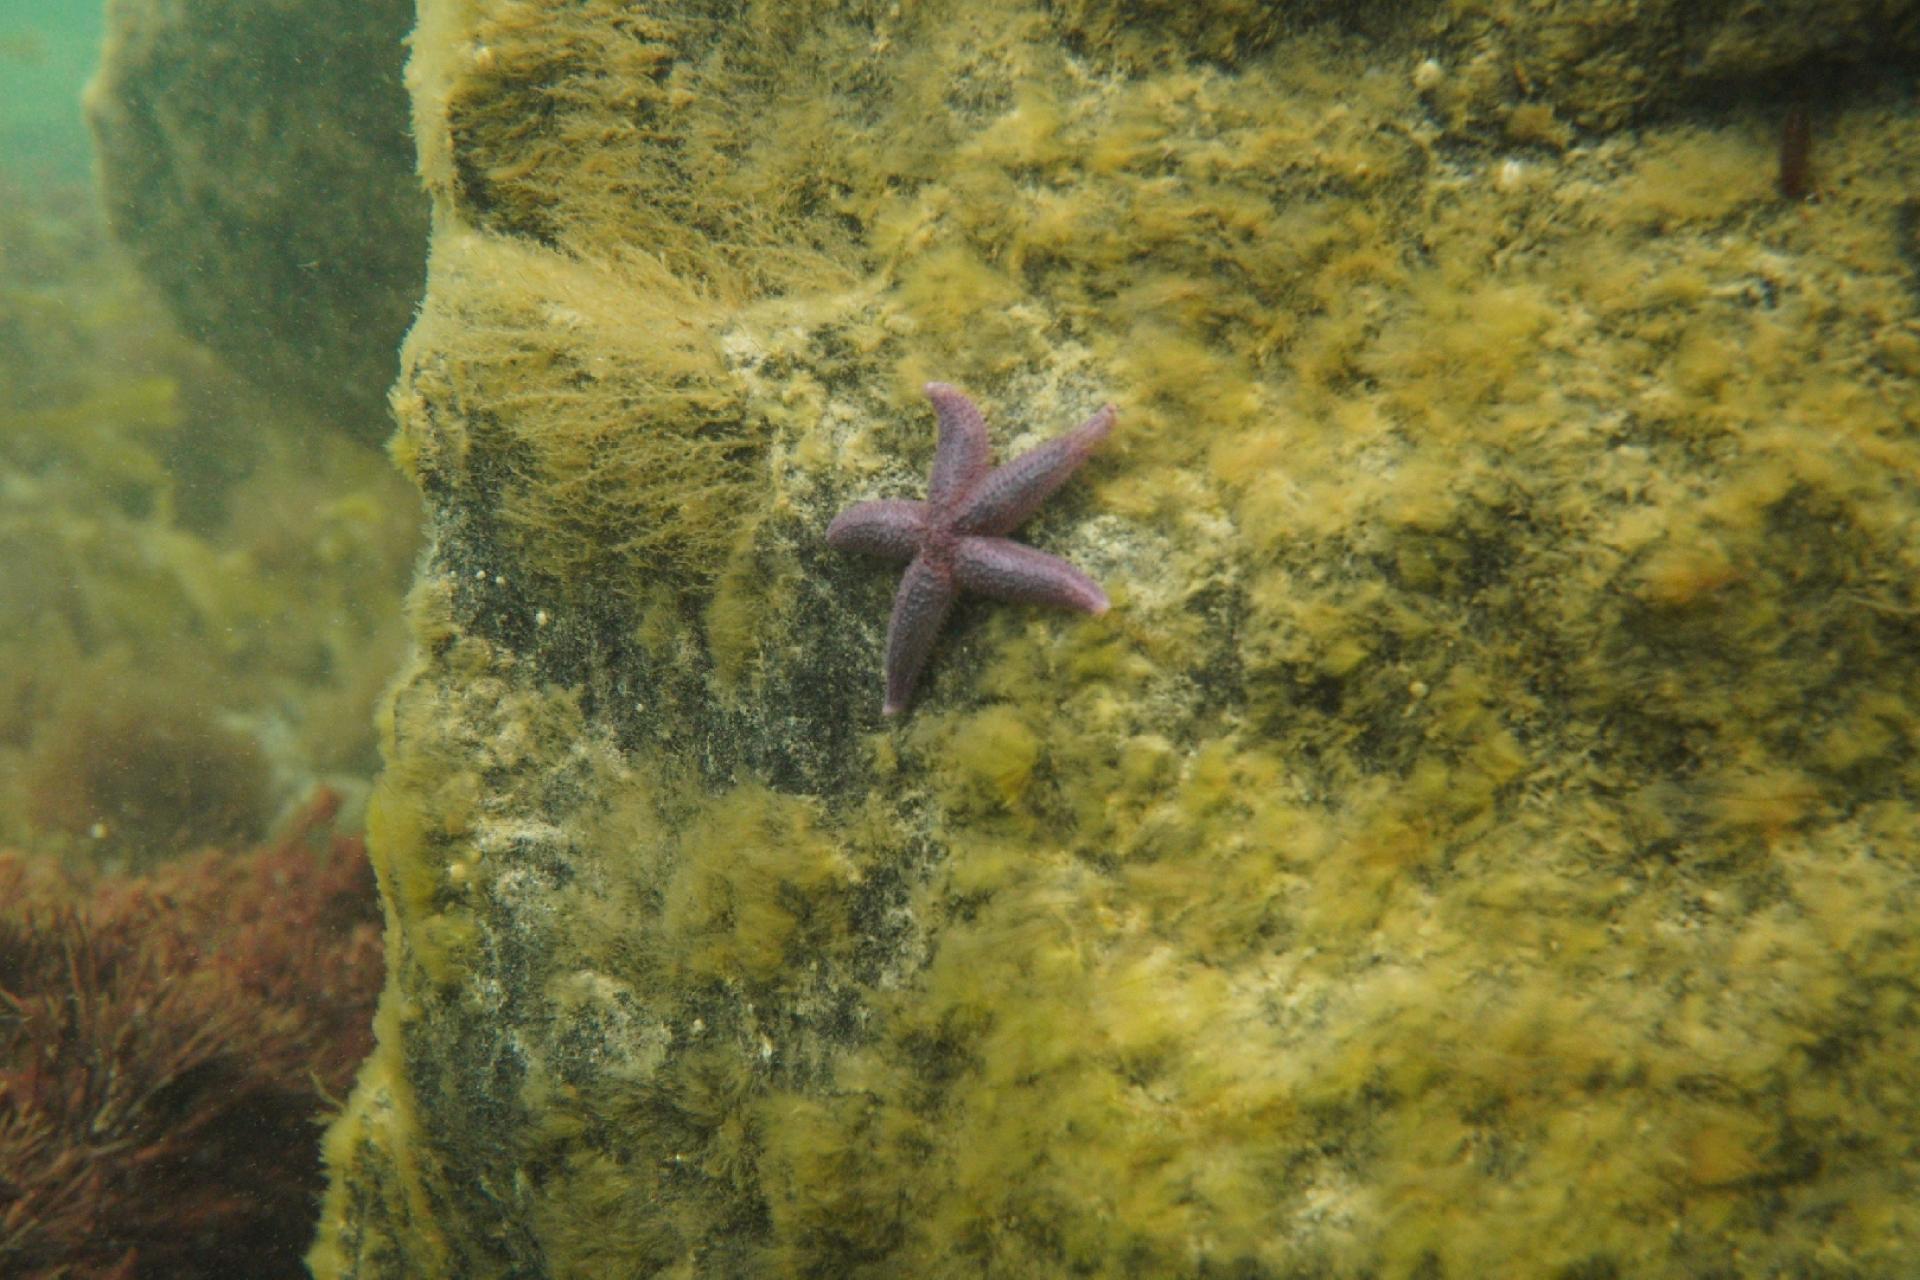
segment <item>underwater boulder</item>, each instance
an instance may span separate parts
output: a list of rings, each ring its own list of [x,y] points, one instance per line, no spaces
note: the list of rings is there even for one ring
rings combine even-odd
[[[377,442],[391,430],[385,398],[398,370],[397,350],[422,289],[428,206],[418,189],[401,71],[413,5],[407,0],[289,0],[235,4],[177,0],[111,0],[101,67],[85,95],[108,222],[186,330],[275,397],[286,397],[340,430]]]
[[[395,454],[425,496],[431,540],[411,601],[415,655],[392,692],[368,840],[391,916],[378,1045],[326,1143],[332,1181],[310,1262],[317,1276],[1690,1276],[1747,1270],[1907,1276],[1920,1256],[1920,915],[1920,597],[1917,297],[1898,216],[1920,149],[1911,96],[1867,81],[1820,121],[1818,205],[1779,194],[1775,104],[1757,99],[1566,151],[1459,135],[1430,99],[1421,29],[1381,45],[1329,23],[1272,31],[1232,60],[1186,48],[1252,5],[1102,27],[1089,5],[757,6],[427,0],[410,65],[423,177],[436,205],[428,293],[403,355]],[[1007,459],[1116,404],[1112,436],[1015,535],[1093,577],[1113,604],[1099,617],[963,597],[903,714],[882,714],[884,636],[899,569],[824,544],[834,516],[858,501],[923,498],[935,452],[931,381],[968,392]]]

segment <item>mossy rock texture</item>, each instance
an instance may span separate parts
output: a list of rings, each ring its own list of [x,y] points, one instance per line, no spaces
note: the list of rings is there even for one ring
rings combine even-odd
[[[415,179],[402,74],[412,0],[109,0],[102,66],[86,94],[100,183],[111,227],[187,331],[264,388],[349,434],[377,442],[391,430],[385,399],[398,370],[397,350],[420,294],[428,210]]]
[[[326,1143],[333,1180],[311,1262],[320,1278],[405,1276],[1908,1277],[1920,1266],[1920,331],[1910,183],[1920,156],[1910,81],[1863,77],[1812,113],[1813,201],[1777,190],[1780,106],[1761,72],[1719,105],[1558,147],[1462,132],[1435,103],[1419,5],[1398,45],[1336,21],[1281,24],[1224,59],[1207,41],[1243,10],[1029,4],[749,4],[427,0],[413,48],[415,131],[436,216],[426,302],[404,352],[395,454],[426,495],[433,541],[411,600],[416,655],[392,693],[370,839],[390,915],[380,1044]],[[1020,534],[1091,572],[1115,601],[1101,618],[967,600],[952,617],[907,716],[881,718],[880,646],[896,572],[821,545],[830,518],[852,500],[922,494],[934,436],[921,384],[939,378],[977,396],[1003,458],[1116,402],[1113,439]]]
[[[1426,5],[1428,57],[1422,86],[1441,117],[1456,125],[1503,127],[1509,141],[1564,144],[1567,128],[1606,129],[1687,107],[1758,97],[1784,101],[1815,95],[1836,80],[1855,80],[1910,61],[1920,50],[1920,6],[1909,0],[1600,0],[1447,0]]]

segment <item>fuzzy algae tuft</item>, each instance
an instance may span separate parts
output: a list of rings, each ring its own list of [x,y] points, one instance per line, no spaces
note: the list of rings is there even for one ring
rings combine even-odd
[[[1218,54],[1242,9],[1023,5],[658,7],[428,2],[414,46],[416,130],[437,219],[428,298],[406,352],[397,451],[428,499],[435,538],[414,593],[415,659],[393,693],[371,838],[391,924],[379,1047],[327,1145],[333,1180],[312,1265],[320,1275],[1688,1276],[1745,1271],[1899,1277],[1920,1261],[1920,982],[1920,660],[1916,265],[1899,214],[1916,155],[1910,94],[1869,76],[1822,115],[1820,204],[1777,197],[1769,57],[1724,62],[1720,97],[1685,114],[1653,83],[1626,109],[1535,113],[1496,131],[1441,102],[1425,21],[1498,19],[1505,39],[1553,42],[1584,6],[1431,6],[1364,46],[1317,7]],[[934,442],[912,388],[935,376],[969,387],[1018,448],[1109,397],[1122,406],[1113,446],[1025,532],[1107,584],[1116,606],[1099,620],[963,605],[907,720],[883,725],[872,695],[890,580],[820,547],[820,531],[850,499],[914,492]],[[1644,113],[1638,135],[1580,131]]]
[[[736,518],[750,505],[753,464],[764,454],[765,424],[750,416],[743,389],[726,368],[712,333],[717,308],[644,257],[594,263],[511,241],[471,234],[442,236],[434,257],[434,289],[408,343],[413,363],[395,406],[403,418],[430,416],[446,426],[429,436],[405,434],[394,445],[402,465],[430,492],[444,474],[473,468],[466,514],[492,554],[558,595],[636,590],[650,577],[695,582],[715,576],[724,561]]]

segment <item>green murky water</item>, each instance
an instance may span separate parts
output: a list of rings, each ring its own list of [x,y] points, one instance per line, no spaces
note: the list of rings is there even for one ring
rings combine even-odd
[[[0,169],[9,185],[25,182],[75,179],[84,175],[90,159],[80,107],[80,95],[96,59],[103,27],[101,6],[70,0],[7,0],[0,8]]]

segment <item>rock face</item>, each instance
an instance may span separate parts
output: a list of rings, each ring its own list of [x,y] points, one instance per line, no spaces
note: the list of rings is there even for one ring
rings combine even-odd
[[[1281,22],[1260,6],[967,5],[427,3],[414,44],[415,131],[437,213],[426,304],[404,353],[398,454],[426,495],[435,541],[413,597],[417,657],[393,693],[371,839],[391,915],[380,1045],[327,1143],[333,1182],[311,1263],[318,1275],[1692,1276],[1753,1271],[1903,1277],[1920,1261],[1920,836],[1920,503],[1920,331],[1908,181],[1920,154],[1910,93],[1870,77],[1806,107],[1817,203],[1776,190],[1784,107],[1730,62],[1724,99],[1630,134],[1583,134],[1578,123],[1661,109],[1665,82],[1628,107],[1569,99],[1512,137],[1439,100],[1481,39],[1413,5],[1396,40],[1384,5],[1337,25]],[[1021,534],[1089,571],[1115,599],[1104,618],[969,601],[956,612],[906,717],[880,718],[880,645],[895,574],[819,541],[848,501],[922,494],[934,425],[918,386],[937,377],[977,396],[1003,458],[1115,400],[1114,439]],[[1505,39],[1547,43],[1581,5],[1506,14]],[[1749,21],[1733,4],[1692,6],[1681,47]]]
[[[386,396],[398,369],[397,350],[420,294],[428,209],[415,181],[402,72],[411,0],[110,0],[103,64],[86,97],[109,222],[187,331],[279,397],[291,397],[342,430],[376,441],[389,432]]]

